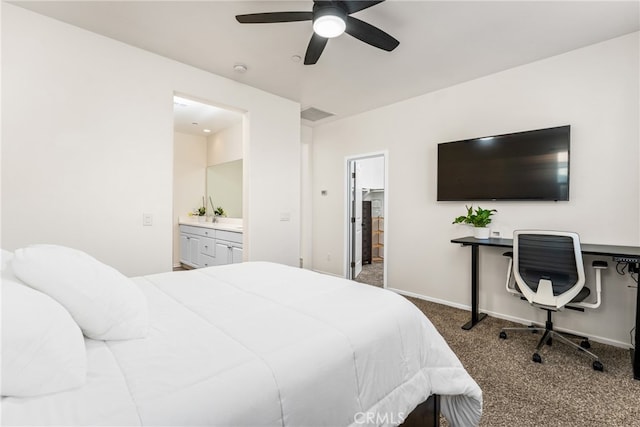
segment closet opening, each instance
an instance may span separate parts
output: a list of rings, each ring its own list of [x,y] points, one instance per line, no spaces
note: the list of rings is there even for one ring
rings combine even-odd
[[[386,250],[388,213],[387,208],[387,152],[382,152],[351,157],[347,158],[347,211],[346,220],[347,224],[346,277],[359,282],[386,288],[386,265],[387,257]]]

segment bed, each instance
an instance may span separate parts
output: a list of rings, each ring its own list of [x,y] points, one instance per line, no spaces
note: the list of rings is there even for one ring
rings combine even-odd
[[[34,396],[2,398],[2,425],[217,426],[326,426],[401,425],[415,409],[436,394],[442,413],[452,426],[478,425],[482,407],[482,392],[427,318],[405,298],[393,292],[310,271],[267,262],[246,263],[150,275],[129,279],[144,297],[150,322],[144,338],[100,340],[83,337],[86,353],[86,378],[80,387]]]

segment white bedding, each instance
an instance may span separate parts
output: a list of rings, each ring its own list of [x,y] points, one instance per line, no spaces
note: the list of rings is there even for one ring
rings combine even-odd
[[[252,262],[240,264],[145,276],[134,279],[147,298],[151,328],[147,338],[122,341],[98,341],[87,339],[88,376],[86,385],[77,389],[38,397],[2,399],[2,425],[35,425],[256,426],[260,425],[299,426],[398,425],[419,404],[432,394],[442,394],[441,410],[452,425],[469,426],[478,425],[482,404],[481,391],[433,326],[415,306],[402,297],[391,292],[338,278],[271,263]]]

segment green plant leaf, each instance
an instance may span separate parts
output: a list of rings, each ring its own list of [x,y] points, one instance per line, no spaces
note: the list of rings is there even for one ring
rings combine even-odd
[[[485,227],[492,222],[491,216],[498,211],[495,209],[484,209],[479,206],[473,211],[473,205],[469,206],[464,205],[467,211],[467,215],[459,216],[454,219],[453,224],[463,223],[472,225],[475,227]]]

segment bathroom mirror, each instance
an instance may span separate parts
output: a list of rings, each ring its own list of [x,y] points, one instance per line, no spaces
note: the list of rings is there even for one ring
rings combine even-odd
[[[242,191],[243,185],[242,181],[243,171],[243,160],[238,160],[212,165],[207,168],[207,180],[206,184],[207,192],[207,213],[211,212],[210,197],[215,208],[222,207],[227,217],[232,218],[242,218]]]

